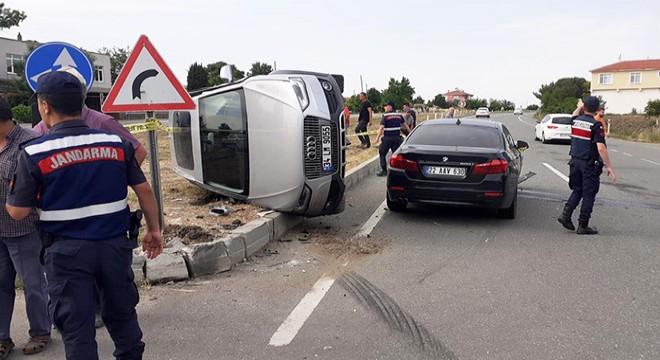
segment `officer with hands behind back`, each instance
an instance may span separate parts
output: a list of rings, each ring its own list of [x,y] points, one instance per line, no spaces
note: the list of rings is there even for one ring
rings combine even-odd
[[[569,186],[572,192],[558,220],[566,229],[576,230],[571,218],[574,210],[582,199],[581,208],[578,223],[577,233],[581,235],[597,234],[598,231],[588,226],[596,195],[599,190],[601,174],[604,166],[606,167],[607,175],[611,177],[612,181],[616,181],[616,176],[610,162],[607,150],[604,130],[600,122],[593,119],[601,104],[597,97],[589,96],[584,102],[580,99],[573,115],[571,135]]]
[[[133,249],[138,245],[127,238],[130,214],[127,203],[127,186],[131,186],[136,194],[148,225],[141,245],[151,260],[159,255],[163,248],[155,197],[136,160],[133,146],[115,134],[91,129],[80,119],[85,90],[75,75],[58,71],[42,75],[37,81],[37,101],[42,120],[50,130],[49,134],[24,144],[19,156],[6,206],[11,217],[17,220],[25,218],[36,205],[40,210],[38,228],[41,233],[53,321],[62,334],[67,359],[98,359],[94,322],[94,287],[98,285],[103,305],[103,319],[115,346],[114,356],[118,359],[142,359],[144,346],[135,308],[139,298],[131,266]]]

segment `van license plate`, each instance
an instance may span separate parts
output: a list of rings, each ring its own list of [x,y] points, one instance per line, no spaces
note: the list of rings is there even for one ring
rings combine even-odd
[[[327,125],[323,125],[325,126],[321,126],[322,148],[322,170],[326,172],[333,172],[332,157],[332,140],[331,127]]]

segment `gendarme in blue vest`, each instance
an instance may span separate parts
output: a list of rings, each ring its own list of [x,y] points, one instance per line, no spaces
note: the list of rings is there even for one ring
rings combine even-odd
[[[135,162],[133,146],[125,140],[114,134],[88,128],[83,120],[70,120],[54,125],[49,134],[25,144],[20,157],[27,157],[26,169],[17,168],[17,173],[29,171],[36,184],[14,184],[13,192],[21,194],[24,187],[39,185],[39,198],[37,206],[40,210],[39,230],[64,238],[92,240],[108,239],[126,233],[129,226],[129,210],[127,204],[127,186],[146,181],[144,176]]]
[[[596,121],[593,116],[586,114],[577,117],[572,121],[571,134],[571,142],[570,155],[574,158],[586,160],[599,160],[600,158],[597,147],[597,142],[605,143],[604,132],[600,123],[601,122]]]

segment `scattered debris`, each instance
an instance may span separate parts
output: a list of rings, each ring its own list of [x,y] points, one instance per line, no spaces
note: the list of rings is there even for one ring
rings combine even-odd
[[[210,213],[211,215],[220,216],[226,216],[233,212],[234,212],[233,208],[222,206],[224,207],[217,207],[211,208]]]

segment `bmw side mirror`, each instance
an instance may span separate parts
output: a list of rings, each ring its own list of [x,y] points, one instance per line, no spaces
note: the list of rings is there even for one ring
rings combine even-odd
[[[517,149],[521,151],[524,151],[529,148],[529,144],[527,142],[520,140],[518,140],[516,146]]]

